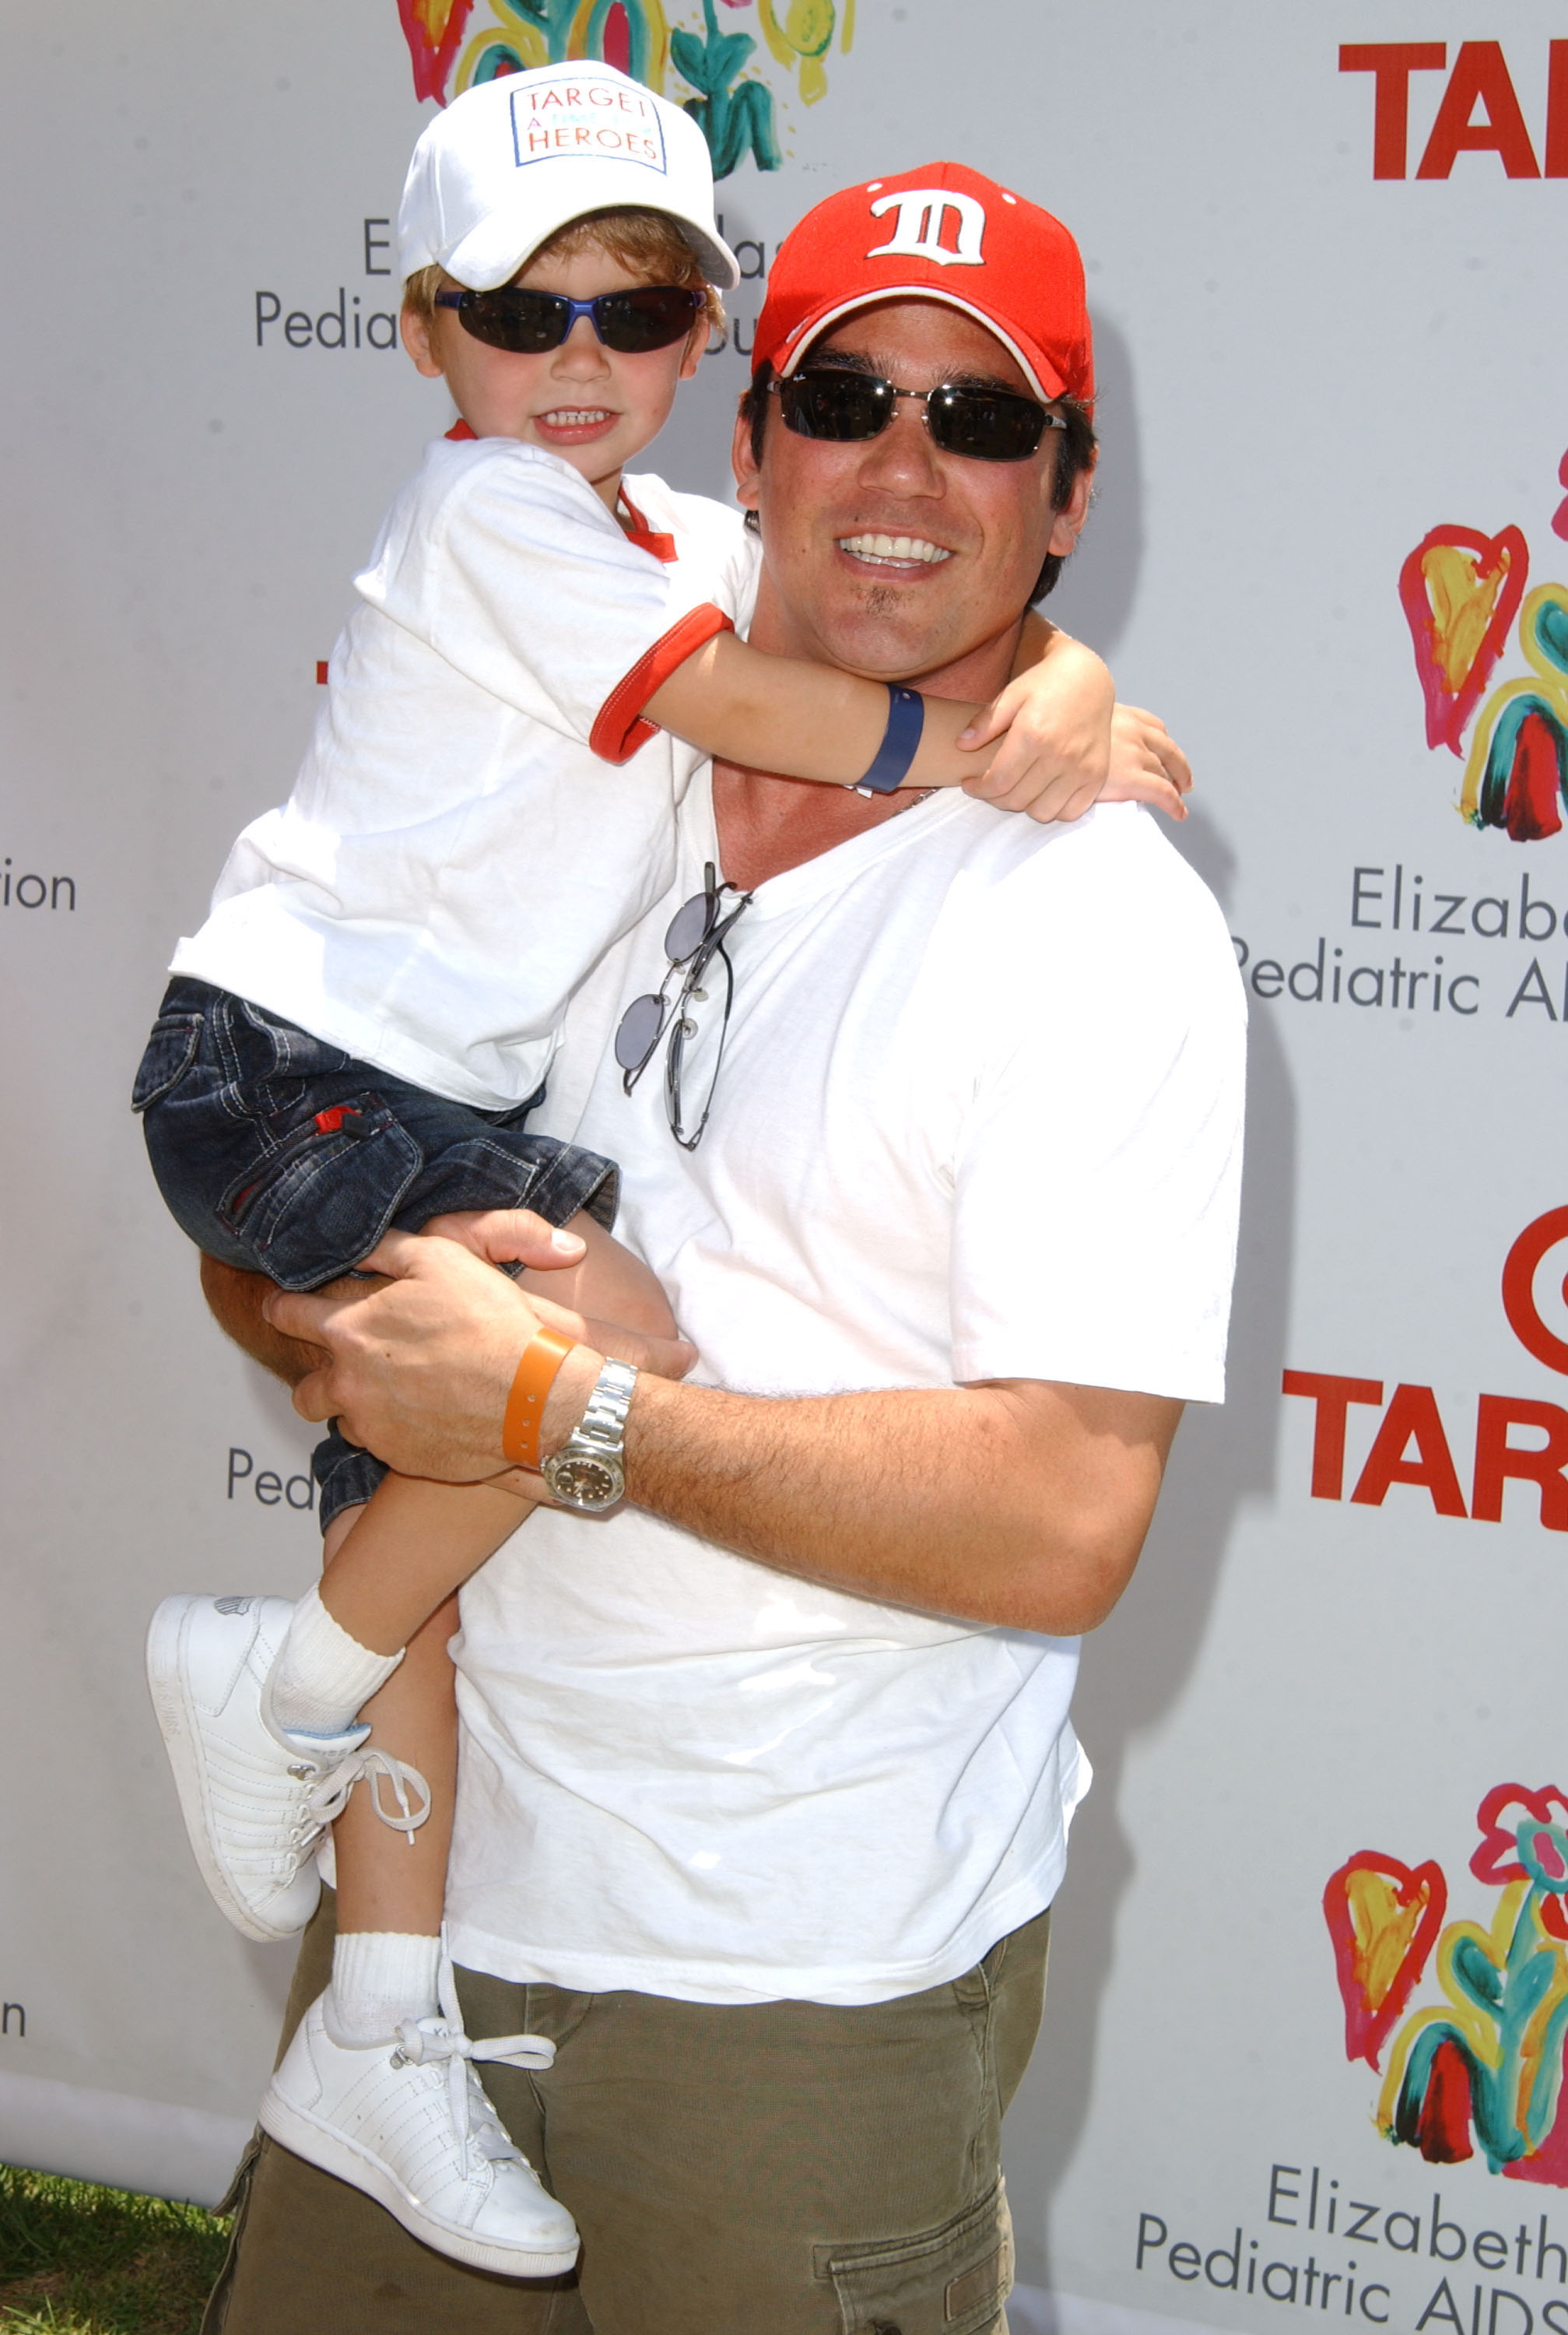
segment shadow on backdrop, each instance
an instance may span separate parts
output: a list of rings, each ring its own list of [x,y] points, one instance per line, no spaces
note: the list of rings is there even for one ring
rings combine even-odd
[[[1144,546],[1144,485],[1130,346],[1118,325],[1099,317],[1093,318],[1097,384],[1096,429],[1101,444],[1091,510],[1080,541],[1043,611],[1110,661],[1122,640],[1135,600]]]
[[[1137,1869],[1136,1851],[1121,1817],[1121,1788],[1130,1749],[1139,1736],[1162,1722],[1186,1690],[1209,1623],[1225,1551],[1242,1506],[1273,1497],[1277,1471],[1278,1385],[1283,1362],[1295,1201],[1297,1105],[1274,1018],[1263,1014],[1250,1021],[1246,1162],[1225,1405],[1189,1408],[1176,1444],[1158,1512],[1132,1587],[1108,1623],[1087,1640],[1073,1716],[1095,1769],[1095,1786],[1075,1825],[1070,1870],[1053,1929],[1048,2005],[1040,2045],[1008,2120],[1006,2157],[1019,2228],[1019,2279],[1049,2289],[1053,2283],[1042,2220],[1082,2138],[1095,2085],[1102,2011],[1121,1900]],[[1228,910],[1234,857],[1211,818],[1198,809],[1174,838]],[[1123,2104],[1128,2122],[1158,2113],[1158,2103],[1132,2099]]]

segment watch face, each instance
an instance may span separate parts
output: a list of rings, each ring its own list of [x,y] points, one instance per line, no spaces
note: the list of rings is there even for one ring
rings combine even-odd
[[[552,1494],[559,1500],[584,1510],[611,1507],[622,1497],[624,1484],[624,1472],[618,1465],[589,1455],[558,1454],[543,1470]]]

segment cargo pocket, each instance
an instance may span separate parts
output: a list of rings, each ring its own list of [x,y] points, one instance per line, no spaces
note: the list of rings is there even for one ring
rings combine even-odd
[[[203,1018],[199,1012],[181,1012],[160,1014],[156,1021],[135,1078],[131,1100],[132,1111],[142,1112],[173,1087],[184,1076],[195,1058],[199,1042]]]
[[[287,1290],[308,1290],[353,1269],[378,1242],[423,1163],[421,1148],[378,1096],[366,1092],[320,1113],[225,1196],[220,1213],[233,1235],[251,1251],[260,1270]]]
[[[200,2335],[221,2335],[235,2277],[238,2250],[247,2220],[255,2170],[263,2146],[263,2135],[258,2127],[246,2147],[226,2195],[213,2210],[217,2216],[233,2216],[228,2245],[222,2266],[200,2321]]]
[[[831,2278],[840,2306],[842,2335],[997,2335],[1012,2279],[1011,2223],[1001,2181],[979,2204],[938,2228],[904,2239],[860,2246],[816,2248],[818,2273]]]

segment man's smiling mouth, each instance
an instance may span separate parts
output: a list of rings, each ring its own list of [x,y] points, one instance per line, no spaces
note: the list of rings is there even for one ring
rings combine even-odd
[[[912,564],[937,565],[952,557],[952,550],[924,538],[868,533],[837,538],[837,548],[849,556],[868,563],[906,566]]]

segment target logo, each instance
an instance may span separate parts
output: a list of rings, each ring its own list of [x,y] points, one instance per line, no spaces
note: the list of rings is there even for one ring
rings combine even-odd
[[[1502,1286],[1504,1308],[1511,1328],[1529,1354],[1553,1371],[1568,1375],[1568,1208],[1555,1208],[1534,1220],[1513,1245],[1505,1266]]]
[[[1315,1404],[1311,1497],[1343,1500],[1347,1448],[1352,1409],[1375,1406],[1383,1413],[1349,1497],[1353,1504],[1381,1507],[1396,1485],[1423,1491],[1438,1515],[1491,1523],[1502,1522],[1507,1487],[1515,1485],[1513,1514],[1528,1514],[1531,1501],[1544,1529],[1568,1533],[1568,1409],[1536,1399],[1482,1393],[1477,1397],[1468,1487],[1462,1485],[1454,1453],[1465,1446],[1450,1437],[1431,1387],[1400,1382],[1385,1402],[1384,1382],[1357,1377],[1286,1370],[1282,1390]],[[1568,1206],[1546,1211],[1525,1227],[1509,1249],[1502,1274],[1502,1302],[1510,1328],[1533,1360],[1568,1378]]]
[[[1447,76],[1414,175],[1418,180],[1448,180],[1461,153],[1491,152],[1509,180],[1568,177],[1568,40],[1551,40],[1543,78],[1537,51],[1518,87],[1496,40],[1468,40],[1460,44],[1450,71],[1447,44],[1441,41],[1343,44],[1339,50],[1340,73],[1370,76],[1374,86],[1372,175],[1377,180],[1407,179],[1413,77],[1440,73]],[[1544,79],[1544,121],[1539,152],[1533,141],[1525,107],[1536,111],[1541,80]]]

